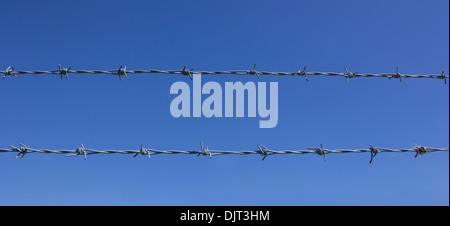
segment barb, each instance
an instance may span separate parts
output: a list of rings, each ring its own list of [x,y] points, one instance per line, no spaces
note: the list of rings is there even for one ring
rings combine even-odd
[[[201,146],[201,150],[197,155],[197,157],[201,155],[209,155],[210,157],[211,158],[212,158],[212,154],[209,150],[207,146],[205,150],[205,148],[203,148],[203,144],[201,140],[200,142]]]
[[[349,72],[345,66],[344,68],[345,70],[346,82],[348,82],[348,79],[351,78],[352,78],[358,74],[358,72]]]
[[[254,64],[253,70],[248,71],[247,73],[251,75],[255,75],[259,78],[260,78],[258,72],[256,70],[256,64]]]
[[[390,79],[395,78],[402,80],[402,78],[427,78],[442,79],[446,85],[446,79],[450,77],[446,75],[445,76],[444,71],[440,74],[416,75],[400,74],[397,67],[395,74],[391,73],[373,74],[367,73],[349,72],[345,66],[345,73],[325,72],[306,72],[306,65],[302,71],[292,72],[278,72],[256,71],[256,64],[254,64],[253,70],[239,70],[217,71],[197,71],[197,73],[205,75],[219,75],[223,74],[236,75],[256,75],[259,79],[261,75],[290,76],[304,76],[307,82],[309,80],[307,75],[314,76],[341,76],[346,78],[347,82],[349,78],[360,77],[385,77]],[[42,71],[20,71],[14,70],[14,67],[9,67],[4,71],[0,71],[0,74],[4,74],[3,79],[8,75],[16,77],[22,74],[28,74],[37,75],[41,74],[60,75],[62,80],[64,75],[68,80],[68,74],[98,74],[119,75],[119,79],[121,80],[123,76],[127,77],[127,74],[151,74],[155,73],[160,74],[172,74],[188,76],[192,81],[193,68],[189,70],[185,67],[181,70],[157,70],[153,69],[143,70],[126,70],[126,67],[120,67],[119,69],[107,70],[72,70],[71,67],[62,69],[60,65],[58,70]]]
[[[148,155],[149,160],[150,158],[150,152],[141,145],[139,152],[140,153],[136,153],[133,157],[135,157],[139,154],[144,155]]]
[[[121,65],[119,69],[118,68],[117,73],[118,75],[120,80],[122,80],[122,77],[120,77],[124,75],[127,79],[126,69],[126,65],[124,68],[122,65]],[[123,67],[123,68],[122,70],[122,66]]]
[[[32,153],[69,154],[65,156],[74,156],[83,155],[85,160],[87,155],[98,154],[132,154],[135,158],[138,154],[147,155],[150,160],[150,155],[165,154],[188,154],[200,156],[201,155],[208,156],[211,158],[216,155],[228,155],[232,154],[237,155],[250,155],[254,154],[264,156],[262,160],[266,159],[266,156],[280,154],[314,154],[323,155],[323,160],[326,161],[326,155],[331,154],[360,153],[370,152],[371,156],[369,164],[371,164],[375,156],[380,153],[385,152],[401,153],[408,152],[416,152],[415,157],[428,153],[442,151],[449,151],[449,148],[435,148],[420,146],[410,149],[391,149],[371,146],[367,149],[357,149],[353,150],[343,149],[332,150],[324,149],[322,143],[319,148],[308,148],[308,150],[286,150],[276,151],[267,149],[264,145],[257,145],[258,150],[240,151],[209,150],[208,147],[204,148],[202,141],[200,141],[201,151],[187,150],[188,151],[174,150],[160,150],[146,149],[141,144],[140,150],[105,150],[101,151],[90,149],[86,149],[83,145],[74,150],[57,150],[35,149],[30,148],[20,143],[20,149],[11,145],[11,149],[0,149],[0,152],[10,153],[9,152],[18,153],[17,157],[23,158],[25,154]]]
[[[415,149],[416,152],[415,159],[420,153],[421,155],[431,152],[431,150],[429,150],[425,147],[421,146],[417,146]]]
[[[444,80],[444,84],[447,84],[446,79],[447,77],[448,79],[448,75],[446,78],[445,73],[445,71],[443,70],[440,78]]]
[[[58,63],[59,70],[58,68],[59,73],[61,76],[61,80],[63,80],[63,75],[65,75],[67,80],[68,80],[68,74],[71,68],[70,65],[68,69],[66,68],[61,69],[61,65],[59,64]]]
[[[315,154],[316,153],[319,155],[323,155],[323,159],[325,163],[326,159],[326,154],[329,153],[330,153],[330,151],[323,148],[323,146],[321,143],[320,148],[307,148],[310,150],[315,150]]]
[[[301,72],[299,69],[298,73],[299,75],[304,76],[307,82],[309,82],[309,80],[307,76],[306,70],[306,66],[304,66],[304,68]]]
[[[389,76],[389,80],[392,78],[399,78],[400,82],[402,82],[402,76],[399,72],[398,67],[396,69],[396,74],[392,74],[390,78]]]
[[[15,146],[10,145],[11,148],[16,151],[20,153],[16,156],[17,159],[20,155],[20,159],[24,157],[27,152],[28,148],[24,145],[20,143],[21,148],[20,146],[20,148],[13,147]]]
[[[262,160],[263,162],[264,160],[269,154],[270,150],[268,150],[265,146],[261,145],[261,148],[258,144],[257,146],[259,150],[261,155],[264,156]]]
[[[184,66],[183,71],[182,69],[181,74],[183,74],[185,76],[189,76],[190,79],[193,80],[191,73],[194,69],[195,68],[191,68],[191,70],[186,70],[186,66]]]
[[[3,75],[2,79],[6,79],[4,78],[9,75],[11,76],[18,77],[13,73],[14,71],[14,66],[9,66],[4,72],[4,77]]]
[[[76,154],[65,155],[68,156],[73,156],[82,155],[84,156],[84,160],[88,159],[86,158],[86,154],[87,155],[85,147],[83,145],[82,143],[80,148],[79,146],[75,151]]]
[[[370,144],[371,158],[369,164],[371,164],[373,160],[373,159],[379,152],[379,150],[375,148],[371,145]]]

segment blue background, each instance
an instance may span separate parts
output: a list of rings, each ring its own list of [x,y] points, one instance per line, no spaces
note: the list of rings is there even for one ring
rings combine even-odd
[[[111,70],[125,64],[128,69],[182,69],[184,65],[200,70],[250,70],[257,63],[257,70],[272,71],[297,71],[306,66],[308,71],[344,72],[344,67],[362,73],[395,73],[396,66],[403,74],[440,74],[442,70],[449,71],[449,2],[444,0],[424,1],[329,1],[40,1],[1,1],[0,25],[3,32],[0,38],[0,67],[15,66],[15,70],[55,70],[58,64],[75,69]],[[301,150],[322,145],[328,149],[381,147],[396,148],[412,148],[416,145],[439,147],[449,147],[449,86],[439,79],[418,79],[352,78],[347,84],[344,77],[309,76],[310,82],[301,77],[262,77],[222,75],[202,77],[203,82],[270,81],[279,82],[279,119],[277,127],[270,129],[259,129],[258,118],[173,118],[168,110],[174,95],[169,95],[169,87],[176,81],[192,82],[185,76],[154,74],[131,75],[121,81],[115,75],[72,75],[62,82],[59,75],[21,75],[17,78],[9,77],[0,81],[0,147],[7,148],[20,142],[37,149],[76,149],[82,143],[87,149],[139,149],[141,144],[148,148],[167,150],[200,150],[199,140],[213,150],[256,150],[256,145],[261,144],[273,150]],[[259,155],[209,157],[190,155],[157,155],[152,157],[125,155],[90,155],[85,162],[81,156],[71,157],[54,154],[28,154],[22,159],[15,159],[15,153],[0,153],[0,205],[449,205],[449,152],[437,152],[414,157],[415,153],[380,153],[369,166],[370,154],[329,154],[325,163],[319,155],[271,155],[263,161]]]

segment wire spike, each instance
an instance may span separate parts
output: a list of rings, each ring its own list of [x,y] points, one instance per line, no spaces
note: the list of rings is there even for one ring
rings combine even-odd
[[[255,75],[259,78],[260,78],[260,77],[256,70],[256,64],[254,64],[253,70],[247,71],[248,74]]]
[[[322,144],[321,143],[320,148],[307,148],[310,150],[315,150],[315,153],[319,155],[323,155],[324,157],[324,161],[326,161],[326,155],[328,151],[329,150],[324,149]]]
[[[80,148],[79,146],[75,151],[75,154],[70,154],[65,156],[75,156],[82,155],[84,156],[84,160],[88,159],[86,157],[86,150],[83,144],[82,143]]]
[[[14,66],[9,66],[5,71],[5,73],[3,77],[1,78],[4,79],[5,79],[7,75],[8,77],[8,75],[13,76],[17,78],[17,76],[13,73],[14,71]]]
[[[197,157],[201,155],[209,155],[210,158],[212,158],[212,154],[209,150],[208,147],[204,148],[203,145],[202,141],[200,140],[201,147],[201,151],[197,154]]]
[[[391,78],[399,78],[400,82],[402,82],[402,76],[399,72],[398,66],[396,69],[396,73],[390,76],[392,77],[389,77],[389,81]]]
[[[65,75],[67,81],[68,79],[68,74],[71,68],[71,66],[68,67],[70,68],[61,68],[61,66],[62,65],[58,64],[58,70],[61,77],[61,80],[63,80],[63,76]]]
[[[347,83],[348,81],[349,80],[347,79],[352,78],[358,74],[358,72],[349,72],[346,67],[344,67],[345,71],[345,74],[344,74],[346,78]]]
[[[378,149],[374,148],[372,145],[368,145],[370,146],[371,158],[369,162],[369,164],[371,164],[373,160],[374,157],[379,153]]]
[[[306,66],[304,66],[304,68],[301,72],[299,69],[298,74],[304,76],[307,82],[309,82],[309,80],[307,76],[306,70]]]
[[[126,66],[124,68],[122,64],[117,71],[117,73],[119,77],[120,80],[122,80],[122,76],[125,76],[127,79]]]
[[[183,70],[181,72],[183,75],[188,76],[189,76],[190,79],[193,80],[191,73],[194,69],[195,68],[191,68],[191,70],[186,70],[186,66],[184,66]]]
[[[416,153],[415,157],[416,159],[419,154],[422,155],[430,152],[428,149],[423,146],[416,146],[415,150],[416,152]]]
[[[264,156],[262,160],[263,162],[265,158],[269,155],[269,151],[265,146],[261,145],[261,148],[258,144],[257,146],[260,152],[261,157],[262,156]]]
[[[139,154],[143,155],[147,155],[150,160],[150,153],[147,149],[142,146],[144,145],[141,145],[140,148],[139,152],[134,155],[133,157],[135,157]]]

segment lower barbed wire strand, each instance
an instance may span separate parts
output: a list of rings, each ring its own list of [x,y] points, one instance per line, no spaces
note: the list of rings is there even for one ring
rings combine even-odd
[[[342,149],[330,150],[322,148],[307,148],[310,150],[281,150],[277,151],[268,149],[263,146],[258,150],[225,151],[223,150],[212,150],[204,149],[203,151],[185,150],[164,150],[146,149],[141,146],[141,150],[100,150],[88,149],[83,146],[74,150],[59,150],[37,149],[30,148],[20,143],[20,149],[11,145],[11,149],[0,149],[0,152],[4,153],[9,152],[19,152],[18,157],[22,158],[25,154],[30,153],[57,154],[70,154],[68,156],[88,155],[105,154],[131,154],[135,156],[138,154],[148,155],[150,157],[151,155],[172,154],[205,155],[213,156],[224,155],[251,155],[255,154],[264,156],[263,160],[268,156],[272,155],[287,154],[316,154],[325,156],[327,154],[364,153],[368,152],[371,153],[371,158],[370,162],[371,164],[374,156],[374,152],[378,153],[385,152],[401,153],[404,152],[416,152],[416,156],[422,154],[440,151],[449,151],[449,148],[436,148],[420,146],[416,146],[415,148],[407,149],[372,148],[366,149]]]

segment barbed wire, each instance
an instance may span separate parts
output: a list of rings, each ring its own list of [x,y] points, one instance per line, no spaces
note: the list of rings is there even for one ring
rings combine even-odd
[[[85,160],[87,155],[100,154],[134,154],[134,158],[139,154],[148,156],[160,154],[193,154],[198,156],[203,155],[211,157],[218,155],[226,155],[230,154],[243,155],[258,154],[263,156],[263,161],[268,155],[285,154],[317,154],[323,156],[325,162],[327,154],[336,153],[359,153],[370,152],[371,156],[370,163],[372,163],[373,159],[378,153],[385,152],[416,152],[415,157],[422,154],[439,151],[449,151],[449,148],[434,148],[419,146],[412,149],[399,149],[377,148],[372,146],[368,149],[363,149],[349,150],[345,149],[339,150],[332,150],[324,149],[322,144],[320,148],[308,148],[308,150],[288,150],[276,151],[268,149],[262,145],[258,145],[258,150],[248,151],[229,151],[211,150],[204,148],[201,141],[201,150],[197,151],[161,150],[147,149],[142,146],[139,150],[105,150],[101,151],[90,149],[86,149],[83,145],[75,150],[57,150],[33,149],[21,144],[19,148],[10,145],[11,149],[0,149],[0,152],[20,152],[16,157],[22,158],[28,153],[40,153],[69,154],[66,156],[72,156],[83,155]],[[61,79],[68,79],[70,74],[104,74],[117,75],[121,81],[123,76],[127,77],[128,74],[147,74],[151,73],[168,74],[178,74],[188,76],[191,80],[194,73],[206,75],[216,74],[249,75],[255,75],[260,79],[260,75],[293,76],[303,76],[309,82],[308,75],[319,76],[317,75],[330,76],[345,76],[347,83],[349,78],[358,77],[385,77],[390,79],[397,78],[402,82],[402,78],[429,78],[442,79],[446,85],[446,79],[450,77],[445,75],[443,70],[441,74],[417,75],[400,74],[397,66],[396,73],[372,74],[361,74],[357,72],[350,72],[344,67],[345,73],[325,72],[307,72],[306,67],[296,72],[278,72],[256,71],[256,64],[254,64],[253,69],[249,70],[208,71],[193,71],[194,68],[187,70],[185,65],[182,70],[157,70],[153,69],[145,70],[127,70],[125,66],[121,66],[117,69],[109,70],[72,70],[71,67],[67,68],[62,68],[59,64],[57,70],[37,71],[16,71],[13,66],[9,66],[5,71],[0,71],[0,74],[4,74],[2,80],[9,76],[16,77],[21,74],[43,74],[60,75]]]
[[[127,70],[126,66],[121,66],[117,69],[107,70],[72,70],[71,67],[67,68],[61,68],[61,65],[58,65],[58,69],[54,70],[47,70],[41,71],[37,70],[33,71],[15,70],[13,66],[9,66],[5,71],[0,71],[0,74],[4,74],[2,78],[3,80],[8,76],[16,77],[21,74],[35,74],[33,75],[43,74],[60,75],[61,79],[68,79],[70,74],[104,74],[117,75],[121,81],[123,76],[127,77],[128,74],[150,74],[154,73],[163,74],[172,74],[188,76],[192,81],[192,74],[213,75],[227,74],[236,75],[256,75],[259,79],[261,75],[290,76],[301,76],[305,77],[306,81],[309,81],[308,75],[317,76],[340,76],[345,77],[347,82],[350,78],[359,77],[385,77],[391,79],[396,78],[402,81],[402,78],[427,78],[442,79],[446,85],[446,80],[450,76],[446,76],[444,71],[440,74],[416,75],[403,74],[399,73],[398,66],[395,73],[387,73],[375,74],[367,73],[349,72],[345,66],[344,68],[345,72],[340,73],[332,72],[310,72],[306,71],[306,65],[303,69],[296,72],[279,72],[257,71],[255,63],[252,70],[237,70],[215,71],[194,71],[194,68],[188,70],[185,65],[184,68],[180,70],[158,70],[154,69],[144,70]]]
[[[11,145],[11,149],[0,149],[0,152],[13,152],[19,154],[15,157],[22,159],[27,153],[68,154],[65,156],[75,156],[82,155],[86,161],[87,155],[102,154],[132,154],[134,158],[139,155],[145,155],[150,159],[151,155],[166,154],[184,154],[200,156],[209,156],[211,159],[213,156],[224,155],[250,155],[255,154],[263,156],[262,160],[271,155],[288,154],[316,154],[322,156],[324,161],[326,160],[326,155],[338,153],[364,153],[369,152],[371,156],[369,163],[370,165],[376,155],[383,152],[394,152],[398,153],[409,152],[416,152],[415,158],[416,157],[423,154],[440,151],[449,151],[449,148],[436,148],[420,146],[410,149],[394,149],[370,146],[368,149],[353,149],[355,150],[343,149],[331,150],[323,148],[322,143],[319,148],[308,148],[308,150],[281,150],[279,151],[271,150],[262,145],[257,145],[258,150],[238,151],[233,151],[211,150],[208,147],[204,148],[202,140],[200,143],[200,151],[190,150],[183,151],[181,150],[159,150],[143,148],[142,144],[139,150],[97,150],[85,148],[83,145],[73,150],[58,150],[38,149],[30,148],[21,143],[19,148]]]

